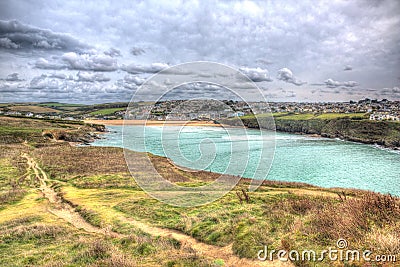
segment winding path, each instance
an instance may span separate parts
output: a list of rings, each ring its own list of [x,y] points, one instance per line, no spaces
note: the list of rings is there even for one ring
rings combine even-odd
[[[121,215],[118,219],[131,224],[135,227],[153,236],[170,237],[175,239],[181,242],[183,247],[189,247],[195,251],[199,255],[212,260],[221,259],[225,262],[225,266],[236,266],[240,267],[245,266],[264,266],[268,267],[289,266],[294,266],[289,262],[282,262],[277,260],[273,261],[262,261],[240,258],[232,252],[232,245],[220,247],[203,243],[190,236],[176,230],[169,229],[152,226],[145,223]],[[39,189],[51,204],[48,208],[48,211],[71,224],[78,229],[82,229],[87,232],[101,234],[119,238],[126,236],[107,229],[96,227],[87,222],[70,204],[63,202],[61,198],[57,194],[47,183],[49,180],[47,175],[32,157],[31,157],[25,153],[21,155],[28,161],[27,174],[32,170],[36,178],[40,183]]]
[[[289,262],[283,262],[278,260],[272,261],[265,261],[253,260],[244,258],[240,258],[232,252],[232,245],[222,247],[206,244],[197,240],[194,238],[176,230],[169,229],[151,226],[145,223],[129,218],[122,217],[121,219],[125,221],[130,223],[143,231],[152,235],[166,237],[171,237],[181,242],[183,247],[189,247],[196,251],[200,255],[206,258],[217,259],[222,259],[226,265],[223,266],[235,266],[240,267],[261,266],[270,267],[287,266],[295,266]]]
[[[34,160],[33,158],[24,153],[22,157],[26,158],[28,166],[27,169],[27,173],[31,170],[33,171],[36,178],[40,183],[39,189],[52,205],[48,207],[48,211],[58,217],[63,219],[78,229],[82,229],[87,232],[107,235],[115,237],[121,237],[122,235],[111,231],[107,228],[102,228],[96,227],[87,222],[72,206],[62,201],[61,197],[58,196],[54,189],[47,185],[48,180],[48,176]]]

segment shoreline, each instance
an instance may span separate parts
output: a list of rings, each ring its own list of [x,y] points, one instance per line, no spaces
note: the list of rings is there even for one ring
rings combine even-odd
[[[310,183],[304,182],[298,182],[283,180],[264,180],[262,184],[280,184],[284,186],[292,185],[299,186],[305,186],[314,188],[317,190],[348,190],[362,192],[371,192],[383,194],[387,194],[387,192],[379,191],[374,191],[377,190],[355,187],[348,187],[326,186],[322,186]],[[205,170],[199,170],[179,165],[169,158],[165,156],[157,155],[150,152],[146,152],[154,156],[164,158],[171,162],[175,166],[180,169],[187,171],[197,172],[201,172]],[[288,133],[295,135],[303,135],[318,139],[319,138],[324,138],[333,140],[334,139],[342,141],[352,142],[360,144],[363,143],[334,138],[324,137],[320,135],[316,134],[292,133]],[[250,184],[253,179],[248,177],[240,176],[241,180]],[[382,147],[383,146],[379,146],[375,149],[390,150],[396,153],[396,151],[391,149]],[[164,121],[155,121],[158,122],[156,125],[162,125]],[[122,126],[124,121],[120,120],[118,125]],[[210,173],[221,174],[221,173],[214,171],[210,171]],[[86,145],[93,146],[93,143],[85,144]],[[395,193],[391,193],[397,196],[400,196]],[[373,146],[370,144],[363,144],[366,145]],[[230,174],[225,174],[234,176],[236,175]],[[137,121],[134,123],[138,123]],[[136,152],[138,151],[132,150]]]
[[[361,194],[370,192],[375,194],[392,195],[400,198],[400,195],[384,192],[377,191],[369,189],[365,189],[354,187],[342,187],[334,186],[330,187],[326,186],[322,186],[310,183],[297,181],[277,180],[264,179],[261,184],[263,186],[267,186],[271,188],[302,189],[306,188],[310,190],[313,190],[321,192],[329,192],[338,194],[339,193],[344,193],[350,195],[356,192]],[[245,177],[240,175],[229,174],[225,174],[214,171],[210,171],[194,169],[190,167],[186,167],[178,164],[168,157],[155,154],[146,151],[150,156],[163,158],[168,160],[172,164],[176,167],[182,170],[190,172],[204,172],[216,174],[220,175],[235,176],[239,176],[240,178],[239,183],[242,182],[246,184],[250,184],[253,180],[257,180],[257,179]],[[97,147],[91,143],[78,145],[84,147],[90,146]],[[135,150],[127,149],[135,152],[139,152]],[[317,138],[321,137],[313,135]],[[115,147],[113,146],[105,146],[108,147]],[[346,141],[345,139],[341,141]],[[384,149],[383,147],[379,149]]]
[[[179,126],[202,127],[229,127],[233,128],[242,126],[238,126],[226,124],[217,124],[212,121],[187,121],[171,120],[167,121],[163,120],[130,120],[117,119],[113,120],[85,120],[82,122],[89,124],[94,124],[108,126],[138,125],[147,126]],[[348,138],[343,138],[335,136],[331,136],[324,134],[311,133],[297,132],[284,131],[276,129],[276,132],[286,133],[298,135],[303,135],[318,138],[336,139],[337,140],[352,142],[362,144],[369,145],[377,147],[381,149],[385,149],[397,152],[400,151],[400,147],[383,145],[381,144]],[[249,129],[253,129],[255,128],[249,127],[245,127]]]

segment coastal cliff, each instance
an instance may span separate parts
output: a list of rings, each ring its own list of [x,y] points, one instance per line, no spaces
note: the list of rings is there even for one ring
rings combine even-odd
[[[275,120],[275,127],[277,131],[292,133],[311,134],[316,134],[324,137],[335,138],[339,138],[345,140],[371,144],[376,144],[396,149],[400,148],[400,123],[384,121],[354,120],[347,118],[323,119],[288,119],[284,117],[278,117],[273,119]],[[243,125],[249,128],[259,128],[259,124],[255,116],[247,116],[243,118],[228,119],[221,121],[221,123],[234,126],[238,126],[241,125],[240,119],[242,121]],[[274,129],[272,123],[266,123],[262,120],[260,120],[260,128],[267,129]]]
[[[43,119],[39,119],[16,117],[0,116],[0,142],[7,143],[19,143],[23,142],[40,143],[46,142],[46,140],[59,141],[65,141],[75,143],[79,143],[88,144],[96,139],[101,138],[101,133],[106,132],[106,127],[103,125],[86,123],[79,121],[55,120]]]

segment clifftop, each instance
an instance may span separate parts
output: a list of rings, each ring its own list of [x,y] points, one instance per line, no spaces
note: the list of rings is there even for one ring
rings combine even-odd
[[[279,131],[292,133],[313,134],[317,134],[324,137],[335,138],[370,144],[376,144],[396,149],[400,148],[400,123],[385,121],[371,121],[360,118],[342,117],[329,119],[322,119],[304,116],[300,119],[295,117],[285,116],[274,116],[275,126],[276,130]],[[256,116],[246,116],[241,118],[227,119],[220,122],[229,125],[240,125],[240,119],[244,126],[251,128],[258,128],[260,122],[261,128],[268,129],[273,129],[274,125],[270,122],[265,124],[263,120],[257,121]]]

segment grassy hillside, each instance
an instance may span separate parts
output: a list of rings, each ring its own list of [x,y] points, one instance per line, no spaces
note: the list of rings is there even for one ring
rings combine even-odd
[[[16,106],[11,106],[8,108],[12,111],[26,112],[39,113],[58,113],[61,111],[52,108],[39,106],[27,105],[14,105]]]
[[[11,111],[16,111],[25,113],[27,112],[31,112],[35,114],[53,114],[67,116],[85,115],[98,116],[102,116],[113,115],[117,111],[123,111],[128,107],[128,103],[121,102],[113,103],[95,104],[91,105],[85,104],[73,104],[54,102],[46,102],[42,103],[8,103],[0,104],[0,111],[6,112]]]
[[[36,104],[41,107],[46,107],[58,110],[62,112],[73,112],[81,108],[87,106],[83,104],[73,104],[67,103],[49,102],[44,102],[46,103],[42,103]]]
[[[79,206],[63,198],[67,192],[64,188],[76,189],[81,188],[93,188],[107,199],[115,194],[111,191],[98,191],[96,183],[92,184],[91,179],[95,180],[102,187],[107,184],[125,188],[125,195],[129,195],[135,187],[131,177],[127,172],[125,163],[122,170],[114,165],[109,165],[116,156],[122,164],[123,158],[120,150],[110,149],[96,149],[72,147],[67,143],[50,139],[40,134],[43,128],[62,131],[69,130],[74,131],[75,125],[68,126],[36,120],[0,117],[0,123],[10,126],[8,132],[0,131],[0,174],[0,266],[159,266],[211,266],[214,262],[205,259],[186,247],[182,246],[181,242],[172,238],[148,234],[126,220],[121,218],[122,214],[112,210],[109,216],[104,216],[105,207],[98,206],[92,210],[86,203],[92,202],[88,196],[85,205]],[[39,163],[50,177],[46,182],[47,190],[53,190],[63,203],[54,203],[42,193],[43,187],[40,181],[40,176],[28,167],[24,154],[30,155],[38,162],[51,160],[55,165]],[[63,214],[69,212],[69,206],[85,220],[99,230],[94,232],[88,231],[65,220]],[[20,139],[20,133],[29,131],[33,134],[25,141]],[[69,167],[59,160],[68,158]],[[65,182],[73,174],[75,179]],[[97,166],[103,166],[110,169],[98,169]],[[115,197],[124,191],[117,191]],[[86,162],[83,155],[87,155]],[[172,259],[168,255],[175,255]],[[84,180],[79,181],[78,176]],[[81,164],[80,168],[75,164]]]
[[[75,104],[67,103],[51,102],[45,102],[37,104],[40,106],[51,107],[81,107],[85,105],[81,104]]]
[[[394,197],[357,190],[343,189],[324,189],[304,184],[265,181],[257,192],[247,192],[248,180],[242,179],[236,188],[222,198],[210,204],[193,208],[173,207],[153,199],[139,188],[127,170],[122,149],[102,147],[77,147],[38,134],[44,126],[49,129],[74,131],[74,126],[24,119],[5,121],[0,117],[1,124],[12,126],[8,132],[0,132],[0,189],[0,266],[230,266],[365,266],[366,262],[320,262],[296,261],[283,265],[278,261],[261,263],[255,258],[258,251],[267,245],[272,249],[313,249],[318,252],[335,246],[338,238],[346,238],[350,249],[372,249],[375,254],[393,254],[400,258],[400,200]],[[169,180],[180,185],[191,186],[207,183],[217,178],[217,173],[185,171],[175,167],[165,158],[150,155],[155,168]],[[25,142],[19,138],[20,133],[29,130],[33,135]],[[144,153],[136,153],[137,164],[143,164]],[[73,222],[69,218],[77,218]]]
[[[76,142],[88,142],[99,136],[94,132],[101,132],[105,130],[104,126],[100,125],[83,124],[83,122],[75,121],[54,120],[46,119],[31,119],[12,117],[0,116],[0,143],[16,143],[27,142],[40,143],[47,142],[48,140]]]
[[[260,114],[256,115],[259,118],[267,117],[272,115],[276,120],[299,120],[322,119],[322,120],[329,119],[336,119],[345,118],[355,120],[369,119],[369,114],[367,113],[324,113],[320,114],[308,113],[296,113],[282,112],[278,112],[280,113],[264,114]],[[254,119],[254,115],[246,115],[239,118],[246,120],[253,119]]]

